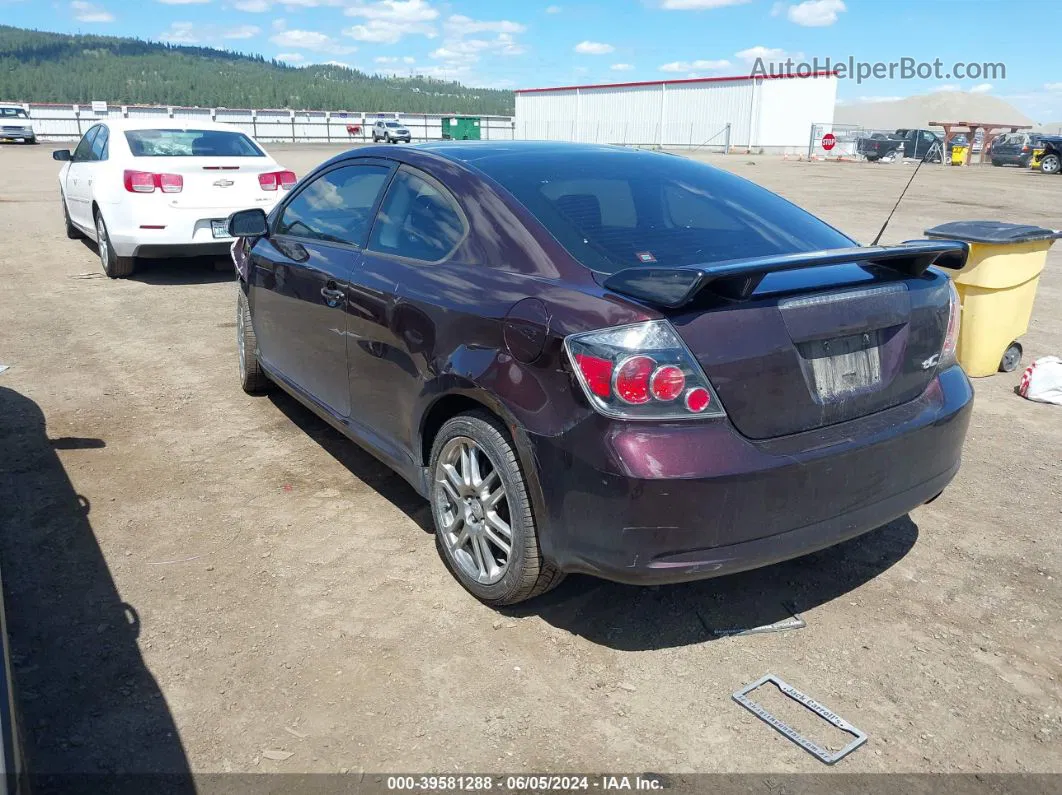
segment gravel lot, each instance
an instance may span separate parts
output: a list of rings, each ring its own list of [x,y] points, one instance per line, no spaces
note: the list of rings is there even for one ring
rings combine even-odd
[[[149,264],[127,282],[104,279],[92,246],[64,238],[51,147],[0,147],[0,362],[12,367],[0,376],[0,557],[27,751],[36,771],[520,771],[821,772],[824,766],[731,701],[731,692],[771,671],[868,732],[870,741],[835,768],[844,772],[1062,772],[1062,591],[1062,408],[1030,403],[1014,394],[1019,373],[976,380],[977,403],[960,476],[939,500],[854,542],[765,570],[683,586],[640,589],[575,576],[547,597],[503,614],[480,605],[453,581],[435,554],[427,508],[404,482],[288,398],[243,395],[237,383],[232,272],[203,262]],[[1061,179],[1015,169],[926,167],[894,219],[885,242],[906,240],[943,221],[988,218],[1057,226]],[[720,155],[710,160],[791,198],[866,243],[873,237],[911,171],[909,166],[791,162]],[[1062,246],[1055,246],[1042,281],[1024,360],[1062,351]],[[712,629],[758,625],[788,617],[788,603],[808,627],[778,634],[717,638]],[[277,159],[302,174],[339,149],[275,146]]]

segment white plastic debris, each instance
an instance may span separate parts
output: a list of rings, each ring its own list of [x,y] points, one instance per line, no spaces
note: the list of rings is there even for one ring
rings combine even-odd
[[[9,365],[6,365],[0,364],[0,374],[11,368]]]
[[[1019,387],[1019,394],[1032,401],[1062,405],[1062,359],[1056,356],[1046,356],[1038,359],[1024,370]]]

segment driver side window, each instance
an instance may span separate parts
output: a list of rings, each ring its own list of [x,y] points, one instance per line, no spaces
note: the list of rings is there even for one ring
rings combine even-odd
[[[285,207],[277,222],[275,233],[305,239],[363,247],[369,229],[372,209],[390,174],[390,168],[380,165],[357,165],[337,168],[320,176],[300,191]]]
[[[93,143],[96,136],[101,129],[101,125],[94,125],[83,137],[74,152],[72,158],[72,162],[84,162],[91,159],[91,152]]]

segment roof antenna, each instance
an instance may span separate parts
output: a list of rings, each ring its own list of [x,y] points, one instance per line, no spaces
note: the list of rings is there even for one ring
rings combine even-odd
[[[927,151],[916,167],[910,179],[897,200],[895,204],[878,233],[870,245],[875,247],[879,242],[892,217],[921,167],[928,159],[933,152],[940,150],[942,159],[943,159],[943,150],[938,140]]]

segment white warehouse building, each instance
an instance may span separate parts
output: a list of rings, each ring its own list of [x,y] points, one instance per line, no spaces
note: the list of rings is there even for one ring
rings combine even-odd
[[[813,125],[832,125],[838,81],[831,72],[804,76],[750,77],[718,77],[516,90],[515,138],[658,146],[666,148],[729,148],[780,153],[806,151]]]

